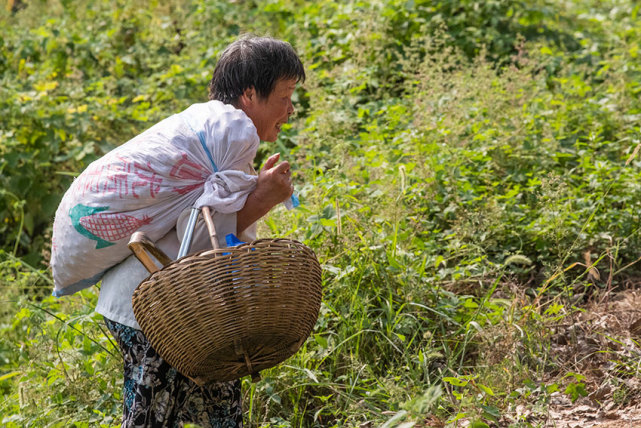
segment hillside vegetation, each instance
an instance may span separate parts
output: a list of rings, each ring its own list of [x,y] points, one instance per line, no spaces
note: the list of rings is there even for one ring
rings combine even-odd
[[[608,375],[595,376],[594,367],[569,361],[583,339],[572,326],[591,314],[586,308],[607,305],[616,293],[639,285],[641,189],[641,29],[640,4],[632,0],[486,0],[358,0],[111,1],[11,1],[0,13],[0,361],[0,423],[4,426],[119,426],[121,394],[120,356],[94,309],[98,286],[59,300],[49,296],[53,287],[47,266],[53,213],[73,178],[91,162],[167,116],[206,99],[208,82],[221,49],[245,32],[290,40],[305,64],[308,79],[295,93],[296,114],[275,144],[262,143],[257,164],[276,151],[291,162],[302,207],[290,212],[276,208],[260,226],[263,235],[299,239],[314,249],[323,267],[324,301],[316,328],[299,353],[282,365],[264,373],[261,382],[243,381],[246,426],[475,426],[544,426],[551,404],[561,396],[573,402],[584,399],[626,407],[641,397],[638,358],[641,348],[625,331],[603,336],[586,358],[598,354]],[[564,353],[557,353],[562,335]]]

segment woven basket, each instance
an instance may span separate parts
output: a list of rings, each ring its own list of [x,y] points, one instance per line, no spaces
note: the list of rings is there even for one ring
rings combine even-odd
[[[228,381],[251,375],[253,380],[258,379],[260,371],[277,365],[295,353],[310,334],[317,320],[322,296],[321,283],[321,268],[313,251],[300,242],[284,239],[262,239],[235,247],[203,251],[183,257],[154,272],[137,287],[132,298],[134,314],[144,333],[158,354],[180,372],[200,385],[218,381]],[[171,261],[142,237],[142,246],[162,263]],[[130,242],[130,247],[149,270],[153,270],[149,258],[141,254],[140,246]],[[215,246],[217,242],[208,210],[203,210]]]

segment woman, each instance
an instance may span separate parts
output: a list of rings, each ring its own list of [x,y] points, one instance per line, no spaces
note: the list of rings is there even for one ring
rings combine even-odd
[[[131,300],[134,289],[147,275],[147,270],[132,256],[108,271],[103,278],[96,311],[104,316],[106,324],[118,343],[124,360],[124,396],[123,427],[169,427],[192,423],[207,427],[242,427],[242,413],[240,380],[218,383],[201,387],[179,373],[159,356],[146,339],[134,317]],[[243,37],[228,46],[217,63],[209,88],[209,102],[192,106],[183,113],[188,115],[204,146],[204,140],[225,136],[227,143],[236,148],[246,147],[253,157],[258,140],[274,143],[283,125],[294,111],[291,98],[298,82],[305,80],[305,73],[301,62],[289,43],[266,37]],[[229,213],[215,212],[214,221],[220,238],[232,232],[247,242],[255,239],[255,222],[270,211],[273,207],[289,198],[293,191],[290,166],[287,161],[279,162],[279,155],[275,154],[268,159],[258,175],[255,188],[244,200],[244,204],[238,211]],[[177,214],[176,227],[157,242],[157,246],[172,258],[176,257],[188,214],[186,210]],[[191,250],[210,249],[209,240],[203,226],[198,224]],[[250,162],[236,167],[239,171],[255,174]],[[175,115],[164,121],[164,129],[170,129]]]

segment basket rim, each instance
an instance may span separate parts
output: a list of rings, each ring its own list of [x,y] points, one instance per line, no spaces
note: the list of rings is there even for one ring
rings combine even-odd
[[[152,276],[157,275],[166,270],[172,268],[181,263],[186,263],[191,259],[206,256],[211,256],[215,257],[220,256],[226,256],[235,253],[243,252],[259,243],[270,242],[288,242],[300,247],[303,247],[309,250],[314,256],[317,259],[315,252],[309,247],[302,242],[293,239],[285,238],[263,238],[240,244],[235,246],[216,249],[207,249],[188,254],[169,263],[161,267],[156,271],[146,276],[138,285],[136,289],[142,284],[148,281]]]

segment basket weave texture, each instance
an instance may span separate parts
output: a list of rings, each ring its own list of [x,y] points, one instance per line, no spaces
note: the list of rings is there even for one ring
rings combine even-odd
[[[234,380],[248,375],[257,376],[259,371],[275,366],[295,353],[311,333],[318,316],[322,295],[320,265],[313,251],[300,242],[284,239],[263,239],[235,247],[203,251],[182,258],[167,265],[144,280],[135,291],[132,299],[134,315],[154,349],[171,365],[201,386],[211,382]]]

